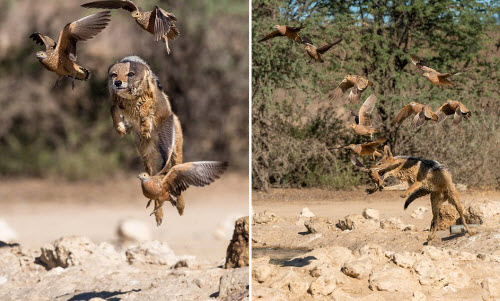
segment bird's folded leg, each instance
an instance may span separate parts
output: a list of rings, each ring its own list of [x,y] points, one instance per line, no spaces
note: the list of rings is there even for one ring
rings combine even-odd
[[[74,90],[75,84],[74,84],[76,76],[76,73],[75,73],[72,78],[72,90]]]
[[[152,199],[149,199],[147,203],[146,208],[148,208],[150,206]]]
[[[63,78],[63,76],[59,76],[55,83],[54,87],[58,87],[60,82]]]
[[[165,44],[167,52],[167,54],[170,54],[170,50],[168,42],[168,38],[166,37],[164,37]]]

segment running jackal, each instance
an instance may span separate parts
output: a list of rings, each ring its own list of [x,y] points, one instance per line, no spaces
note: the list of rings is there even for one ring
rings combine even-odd
[[[411,202],[420,197],[430,194],[433,217],[431,224],[430,231],[427,241],[434,239],[438,225],[439,219],[439,210],[445,200],[456,207],[462,222],[470,235],[473,234],[466,222],[463,212],[463,208],[460,202],[457,190],[452,181],[451,173],[442,165],[436,161],[423,159],[415,157],[398,156],[394,157],[391,152],[389,146],[385,145],[384,152],[382,159],[370,170],[377,171],[382,177],[382,179],[392,176],[402,181],[408,182],[409,188],[400,196],[407,199],[404,205],[405,210]]]

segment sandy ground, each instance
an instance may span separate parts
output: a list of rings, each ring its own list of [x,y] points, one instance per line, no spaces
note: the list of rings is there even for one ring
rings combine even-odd
[[[164,204],[164,220],[161,226],[157,227],[153,216],[148,216],[152,209],[145,207],[147,201],[142,193],[139,181],[134,175],[124,176],[105,182],[57,182],[53,180],[11,180],[3,179],[0,183],[0,215],[18,234],[18,241],[23,247],[37,248],[62,236],[73,235],[83,235],[98,243],[106,241],[113,242],[116,238],[116,231],[119,221],[126,218],[132,218],[144,221],[149,224],[154,239],[168,242],[176,254],[188,254],[211,261],[223,259],[234,227],[234,220],[239,217],[248,215],[248,175],[235,173],[228,173],[208,187],[200,188],[193,187],[185,192],[186,208],[183,216],[179,216],[175,208],[168,204]]]
[[[424,206],[430,208],[430,202],[429,197],[420,198],[411,203],[407,210],[403,209],[405,199],[400,198],[401,191],[383,191],[368,195],[362,189],[351,191],[333,191],[317,189],[274,189],[267,193],[254,191],[252,195],[252,208],[255,213],[266,210],[270,211],[281,217],[297,217],[303,207],[308,207],[316,216],[327,217],[336,220],[350,214],[361,214],[365,208],[372,208],[380,211],[380,218],[399,217],[403,222],[413,224],[420,229],[428,228],[430,225],[432,214],[430,210],[425,213],[422,219],[415,219],[410,217],[411,213],[418,207]],[[488,198],[491,199],[500,199],[500,191],[464,191],[459,193],[460,199],[462,203],[471,203],[477,200]],[[446,231],[439,231],[438,236],[440,237],[447,234]]]

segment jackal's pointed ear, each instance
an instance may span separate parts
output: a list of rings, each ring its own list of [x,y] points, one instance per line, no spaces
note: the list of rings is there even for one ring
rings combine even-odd
[[[384,148],[384,152],[383,159],[391,158],[393,157],[389,146],[387,145],[385,145]]]

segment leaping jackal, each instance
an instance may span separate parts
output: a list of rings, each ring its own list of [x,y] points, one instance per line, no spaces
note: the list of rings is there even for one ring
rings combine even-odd
[[[435,236],[439,220],[439,211],[444,201],[447,201],[455,206],[460,216],[461,220],[467,231],[471,235],[473,234],[466,222],[463,211],[462,205],[460,202],[457,190],[452,180],[452,175],[443,165],[436,161],[414,157],[400,156],[393,156],[389,146],[385,145],[382,159],[369,170],[377,172],[382,177],[382,181],[386,178],[391,176],[403,181],[408,182],[409,187],[400,197],[407,198],[404,207],[406,210],[411,202],[420,197],[430,194],[433,217],[431,224],[430,231],[427,241],[433,240]]]

